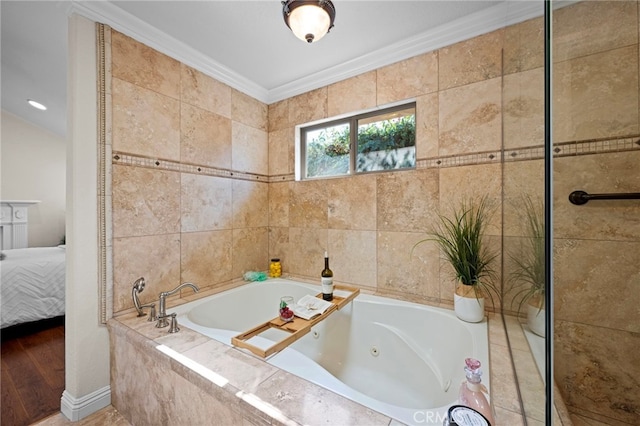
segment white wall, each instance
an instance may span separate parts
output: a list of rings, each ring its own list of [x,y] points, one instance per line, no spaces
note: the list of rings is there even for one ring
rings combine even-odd
[[[65,234],[66,154],[66,143],[64,138],[31,124],[12,114],[3,110],[1,114],[1,138],[0,142],[1,176],[0,197],[4,200],[40,200],[41,203],[29,207],[28,247],[53,246],[57,245]]]
[[[96,50],[95,23],[74,14],[69,18],[68,99],[68,132],[69,136],[67,178],[67,232],[65,347],[65,389],[62,396],[61,411],[67,418],[76,421],[110,404],[110,358],[109,337],[107,328],[99,323],[98,270],[98,207],[97,172],[98,138],[97,131]]]

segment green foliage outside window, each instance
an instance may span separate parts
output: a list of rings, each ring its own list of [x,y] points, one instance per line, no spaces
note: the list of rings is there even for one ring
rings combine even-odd
[[[408,147],[415,145],[415,115],[407,115],[397,119],[380,121],[369,125],[359,126],[358,137],[358,153],[368,153],[374,151],[390,150]]]
[[[355,170],[357,172],[415,167],[415,114],[410,113],[397,117],[358,125],[356,165]],[[350,174],[350,125],[344,122],[333,126],[309,131],[306,134],[306,177],[336,176]]]
[[[349,138],[349,125],[342,125],[327,128],[314,132],[309,132],[308,136],[306,157],[307,161],[307,176],[312,177],[341,175],[349,173],[349,155],[350,151]]]

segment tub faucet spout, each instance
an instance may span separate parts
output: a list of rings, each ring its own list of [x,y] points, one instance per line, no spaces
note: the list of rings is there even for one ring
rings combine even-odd
[[[159,296],[159,311],[157,316],[158,320],[156,327],[161,328],[169,326],[168,318],[171,316],[167,316],[166,311],[166,297],[170,296],[176,293],[185,287],[189,287],[193,289],[196,294],[199,290],[198,286],[192,283],[185,282],[174,289],[170,291],[161,292]]]

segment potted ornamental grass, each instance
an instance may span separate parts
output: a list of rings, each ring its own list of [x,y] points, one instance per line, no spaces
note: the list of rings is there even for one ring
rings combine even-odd
[[[476,201],[463,200],[457,209],[453,210],[451,216],[439,215],[439,223],[431,233],[429,238],[419,241],[416,245],[429,241],[435,242],[441,250],[445,259],[449,262],[453,269],[457,283],[454,295],[454,310],[459,319],[469,322],[481,322],[485,316],[485,298],[489,297],[493,306],[493,292],[497,297],[499,293],[494,283],[495,277],[493,264],[499,253],[490,250],[483,239],[490,217],[489,207],[486,196]]]
[[[527,324],[532,333],[545,337],[545,227],[541,203],[534,203],[529,196],[524,198],[524,218],[523,222],[526,226],[527,235],[523,241],[522,250],[517,255],[509,254],[512,262],[512,269],[509,275],[510,291],[514,292],[512,302],[518,304],[517,311],[519,316],[526,308]]]

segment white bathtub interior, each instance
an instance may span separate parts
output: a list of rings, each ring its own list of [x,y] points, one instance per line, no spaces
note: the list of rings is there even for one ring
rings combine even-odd
[[[480,359],[485,367],[483,382],[490,389],[487,325],[485,321],[475,324],[462,322],[449,310],[389,299],[361,293],[353,302],[313,327],[312,331],[282,351],[267,358],[266,362],[407,424],[429,424],[427,417],[440,425],[448,407],[457,401],[459,387],[464,379],[464,359],[471,356]],[[179,323],[230,346],[232,337],[276,316],[280,297],[288,295],[297,300],[306,294],[318,294],[318,286],[281,279],[252,283],[171,309],[178,314]],[[271,329],[250,340],[255,345],[265,348],[288,335],[282,330]]]

